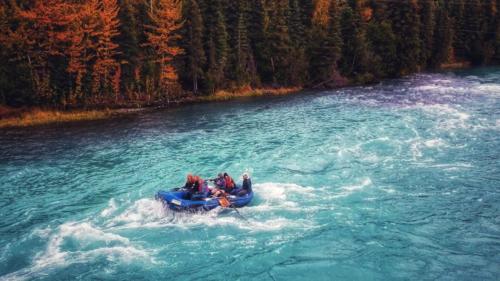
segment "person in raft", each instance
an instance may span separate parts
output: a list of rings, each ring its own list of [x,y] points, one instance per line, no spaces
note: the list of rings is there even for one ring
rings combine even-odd
[[[190,172],[187,176],[185,185],[182,188],[189,191],[190,190],[192,189],[195,183],[194,177]]]
[[[242,187],[236,191],[237,196],[243,196],[252,192],[252,185],[251,180],[248,174],[244,172],[243,177]]]
[[[188,180],[184,188],[186,188],[188,192],[188,199],[201,199],[207,197],[208,193],[208,186],[205,180],[198,176],[192,176],[192,174],[190,179],[188,174]]]
[[[224,175],[221,173],[219,173],[217,177],[217,178],[210,180],[214,182],[215,186],[212,190],[211,192],[213,196],[217,197],[224,194],[224,189],[226,185],[225,178],[224,180]]]
[[[224,179],[225,183],[224,190],[225,193],[230,194],[234,191],[235,187],[235,184],[233,178],[229,176],[227,172],[225,173],[224,174]]]

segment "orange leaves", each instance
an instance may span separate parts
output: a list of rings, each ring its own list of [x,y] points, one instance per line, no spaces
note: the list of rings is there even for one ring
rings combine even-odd
[[[107,88],[114,92],[120,89],[116,85],[117,74],[121,73],[118,69],[119,65],[115,59],[119,45],[113,42],[114,38],[119,35],[119,21],[118,17],[119,7],[116,0],[99,0],[77,1],[53,0],[37,0],[30,10],[20,10],[18,16],[22,24],[18,29],[28,48],[24,50],[35,65],[46,65],[50,57],[63,57],[67,59],[67,71],[74,80],[74,86],[71,91],[77,96],[81,95],[83,79],[91,69],[96,82],[92,87],[97,92]]]
[[[92,88],[94,93],[101,91],[112,91],[115,95],[116,98],[119,93],[119,81],[121,73],[120,66],[115,58],[118,53],[118,49],[119,45],[113,42],[114,38],[119,35],[119,28],[120,24],[118,16],[119,8],[117,0],[102,0],[97,2],[97,13],[96,17],[97,21],[97,28],[94,30],[93,35],[96,41],[95,50],[96,60],[93,72],[93,83]]]
[[[314,8],[313,12],[312,23],[318,26],[325,27],[328,25],[329,21],[329,8],[331,3],[330,0],[315,0],[314,3]]]
[[[371,20],[373,15],[373,9],[369,7],[366,7],[361,10],[361,17],[363,20],[363,21],[367,22]]]
[[[182,49],[175,45],[174,41],[180,38],[175,32],[183,25],[180,22],[182,16],[181,11],[181,2],[178,0],[159,0],[157,9],[154,10],[149,13],[152,23],[152,25],[145,26],[147,30],[146,33],[148,41],[146,45],[151,47],[155,53],[155,58],[152,60],[160,64],[160,82],[163,86],[177,80],[177,75],[174,67],[170,64],[174,57],[182,53]]]

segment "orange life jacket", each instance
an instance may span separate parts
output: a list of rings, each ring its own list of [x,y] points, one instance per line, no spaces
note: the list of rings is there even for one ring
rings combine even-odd
[[[230,190],[234,188],[235,185],[233,180],[230,176],[226,176],[225,178],[225,182],[226,186],[225,187]]]

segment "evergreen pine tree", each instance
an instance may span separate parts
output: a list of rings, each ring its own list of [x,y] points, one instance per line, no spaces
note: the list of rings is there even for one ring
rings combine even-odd
[[[340,36],[339,9],[337,2],[333,1],[325,7],[321,6],[322,3],[318,0],[316,9],[327,9],[326,19],[322,19],[323,16],[316,12],[315,15],[320,18],[314,19],[313,17],[312,34],[312,39],[310,45],[310,66],[309,70],[311,79],[314,84],[320,83],[322,85],[331,81],[337,73],[337,65],[341,52],[342,40]]]
[[[119,2],[120,4],[119,16],[121,24],[120,25],[120,32],[117,38],[117,42],[119,42],[119,58],[122,63],[122,88],[129,94],[135,94],[133,93],[140,90],[140,77],[141,51],[138,32],[140,31],[137,17],[138,17],[137,11],[132,2],[132,0],[124,0]]]
[[[252,48],[255,52],[255,63],[257,70],[258,78],[257,85],[261,82],[267,83],[272,81],[272,69],[268,63],[268,59],[270,52],[268,38],[269,22],[270,20],[267,8],[264,0],[257,0],[250,2],[250,13],[249,17],[250,21],[249,26],[249,34],[248,34]]]
[[[370,67],[371,72],[377,77],[381,78],[392,77],[398,75],[396,67],[398,57],[397,56],[396,38],[391,25],[386,19],[381,22],[373,22],[368,25],[367,32],[367,36],[373,55]]]
[[[474,64],[482,64],[484,60],[483,46],[484,34],[482,28],[482,16],[483,18],[482,3],[478,0],[466,0],[465,5],[464,21],[465,25],[462,31],[467,34],[464,39],[465,51],[465,57],[469,60]]]
[[[209,54],[209,61],[208,70],[210,82],[212,92],[224,87],[225,79],[225,73],[229,57],[228,33],[227,32],[223,8],[220,0],[216,0],[211,4],[213,4],[208,10],[212,12],[214,17],[210,26],[209,39],[209,53],[213,53],[215,56],[211,61],[211,54]]]
[[[393,30],[396,35],[397,41],[397,46],[398,62],[397,68],[399,73],[403,75],[413,72],[418,71],[420,68],[419,64],[421,60],[422,50],[421,51],[422,44],[420,38],[420,20],[418,16],[418,6],[416,2],[406,1],[403,1],[392,4],[390,16],[392,23]]]
[[[288,4],[288,0],[278,0],[272,3],[270,13],[271,11],[270,22],[267,37],[267,42],[269,45],[269,53],[267,54],[266,61],[270,66],[272,75],[272,81],[274,85],[287,85],[291,82],[289,70],[292,58],[291,57],[291,42],[288,29],[288,24],[287,13],[289,8]]]
[[[249,40],[247,19],[248,13],[248,4],[246,0],[239,0],[237,9],[237,20],[233,38],[233,59],[234,79],[238,87],[251,84],[255,84],[256,78],[256,67],[252,47]]]
[[[368,48],[361,20],[359,13],[351,8],[350,6],[346,6],[342,11],[341,18],[341,26],[342,46],[342,54],[340,62],[340,68],[343,75],[350,77],[360,77],[366,73],[368,69]]]
[[[497,0],[496,4],[497,12],[497,16],[495,17],[494,30],[495,28],[494,35],[495,35],[494,42],[494,50],[493,63],[498,64],[500,64],[500,21],[499,17],[500,13],[499,8],[500,10],[500,0]]]
[[[422,24],[422,28],[420,29],[422,42],[422,49],[421,60],[420,64],[425,67],[431,63],[430,59],[431,59],[434,41],[435,20],[435,13],[436,5],[434,0],[421,0],[419,1],[421,9],[420,14],[420,21]]]
[[[204,66],[206,62],[206,58],[203,43],[203,21],[200,9],[197,0],[187,0],[183,8],[184,12],[184,25],[183,30],[185,55],[184,53],[185,67],[185,74],[189,79],[191,84],[191,88],[194,93],[198,93],[199,85],[199,80],[203,79],[204,71]]]
[[[439,67],[442,63],[446,63],[452,58],[453,52],[453,39],[454,37],[453,22],[449,14],[449,10],[447,6],[443,0],[439,0],[437,8],[437,21],[436,25],[434,42],[433,46],[434,46],[431,59],[430,67]]]
[[[307,70],[308,66],[308,61],[306,55],[306,45],[307,40],[303,17],[304,14],[300,5],[299,0],[289,0],[289,7],[290,11],[289,13],[288,22],[290,38],[292,46],[291,55],[294,58],[291,63],[290,68],[290,83],[296,85],[303,85],[308,78]]]

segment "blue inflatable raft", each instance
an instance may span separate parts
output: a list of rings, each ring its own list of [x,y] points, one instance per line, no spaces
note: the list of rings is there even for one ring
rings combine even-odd
[[[222,198],[210,197],[198,197],[194,194],[192,199],[188,199],[188,192],[183,190],[176,191],[158,191],[155,197],[158,200],[160,200],[171,209],[175,211],[190,211],[194,212],[201,211],[208,211],[213,209],[221,205]],[[226,197],[230,203],[230,207],[234,207],[237,208],[242,207],[250,203],[253,197],[253,192],[252,192],[242,196],[230,195]]]

